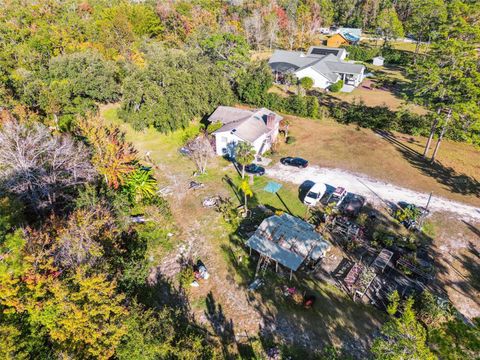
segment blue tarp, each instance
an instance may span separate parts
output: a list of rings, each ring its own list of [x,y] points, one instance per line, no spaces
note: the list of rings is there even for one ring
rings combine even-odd
[[[342,34],[345,38],[346,39],[351,42],[357,42],[361,39],[360,38],[356,36],[349,33],[344,33]]]
[[[277,193],[280,189],[283,186],[280,184],[272,181],[268,183],[263,190],[268,192],[271,193]]]

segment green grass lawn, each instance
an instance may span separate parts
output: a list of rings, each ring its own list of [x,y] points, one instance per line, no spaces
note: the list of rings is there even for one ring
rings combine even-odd
[[[298,194],[298,186],[290,183],[281,183],[282,187],[276,195],[263,190],[269,181],[275,181],[265,176],[254,176],[254,183],[251,187],[254,196],[248,199],[248,206],[251,208],[260,205],[264,205],[273,209],[283,211],[302,218],[305,216],[307,207],[300,201]],[[233,177],[233,181],[238,189],[242,181],[240,176]]]
[[[152,129],[140,132],[119,120],[115,107],[103,108],[102,115],[108,121],[120,126],[126,134],[126,138],[143,154],[148,151],[153,162],[158,166],[157,177],[166,183],[178,182],[185,190],[190,178],[206,184],[204,188],[179,198],[173,196],[168,198],[175,220],[179,227],[178,231],[172,230],[175,234],[173,241],[180,241],[194,229],[194,234],[206,244],[207,253],[202,254],[202,258],[209,267],[215,269],[221,279],[228,279],[236,284],[233,291],[243,292],[252,280],[257,260],[256,256],[250,257],[244,245],[245,238],[241,237],[232,226],[224,221],[222,215],[211,209],[204,209],[201,204],[204,197],[218,194],[236,199],[234,205],[242,205],[243,197],[238,188],[242,181],[241,177],[231,163],[219,158],[213,158],[205,174],[192,178],[195,167],[189,159],[179,154],[178,150],[194,127],[164,135]],[[262,298],[262,309],[267,317],[269,313],[275,314],[288,323],[294,324],[292,332],[307,326],[315,335],[315,346],[341,342],[341,338],[367,333],[378,326],[378,314],[364,306],[355,304],[340,290],[326,283],[301,277],[292,279],[292,285],[316,293],[318,300],[314,309],[306,310],[300,306],[289,303],[278,291],[280,285],[285,284],[286,278],[267,270],[268,285],[257,294]],[[280,210],[303,218],[306,214],[306,207],[299,198],[298,185],[283,183],[278,195],[269,193],[263,190],[270,180],[267,176],[255,177],[252,187],[253,197],[248,199],[249,209],[261,204],[273,210]],[[153,249],[152,254],[156,263],[167,252],[172,249],[171,244],[162,242],[164,236],[153,236],[152,246],[157,246],[157,250]],[[206,303],[204,294],[190,296],[192,309],[199,314],[205,311]],[[227,317],[232,318],[235,324],[242,319],[242,314],[230,308],[225,297],[222,302]],[[210,290],[219,298],[225,289],[224,283],[210,283]],[[145,231],[165,233],[162,229],[154,227]],[[226,174],[232,181],[232,187],[223,179]],[[329,333],[335,333],[335,338],[328,340]]]

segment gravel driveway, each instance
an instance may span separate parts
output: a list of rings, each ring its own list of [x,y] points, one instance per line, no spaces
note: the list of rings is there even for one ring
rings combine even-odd
[[[330,168],[323,168],[315,166],[310,166],[304,169],[300,169],[283,165],[278,163],[271,168],[267,168],[266,175],[272,178],[300,185],[306,181],[322,182],[333,187],[343,186],[347,191],[365,196],[368,200],[376,206],[386,202],[392,202],[397,203],[402,201],[425,207],[429,198],[429,194],[419,192],[370,178],[363,174],[357,174],[338,169]],[[434,193],[429,206],[430,212],[451,212],[465,220],[480,220],[480,208],[454,201],[449,200],[441,197],[436,197]]]

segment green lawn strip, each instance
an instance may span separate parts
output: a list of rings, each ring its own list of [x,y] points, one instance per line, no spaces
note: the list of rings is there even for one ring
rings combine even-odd
[[[264,205],[273,209],[291,213],[292,215],[304,218],[306,211],[306,207],[300,200],[298,194],[298,186],[288,183],[282,182],[282,187],[276,195],[263,190],[269,181],[276,181],[266,176],[254,176],[254,183],[251,187],[254,196],[248,199],[248,207],[252,208],[259,205]],[[232,176],[232,180],[236,187],[237,193],[242,180],[240,176]]]

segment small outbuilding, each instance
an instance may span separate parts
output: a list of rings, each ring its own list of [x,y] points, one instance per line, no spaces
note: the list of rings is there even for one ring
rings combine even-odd
[[[338,48],[341,46],[346,46],[350,44],[349,40],[347,40],[347,39],[343,34],[337,33],[328,38],[326,44],[329,47],[333,47]]]
[[[285,213],[279,216],[275,215],[264,220],[249,239],[246,244],[249,248],[258,252],[261,257],[259,263],[264,259],[273,260],[277,269],[279,264],[289,269],[291,273],[296,270],[306,261],[316,262],[326,255],[327,251],[331,248],[331,244],[315,231],[314,227],[310,224],[297,217]]]
[[[384,64],[384,58],[382,56],[378,56],[373,58],[373,65],[378,66],[383,66]]]

